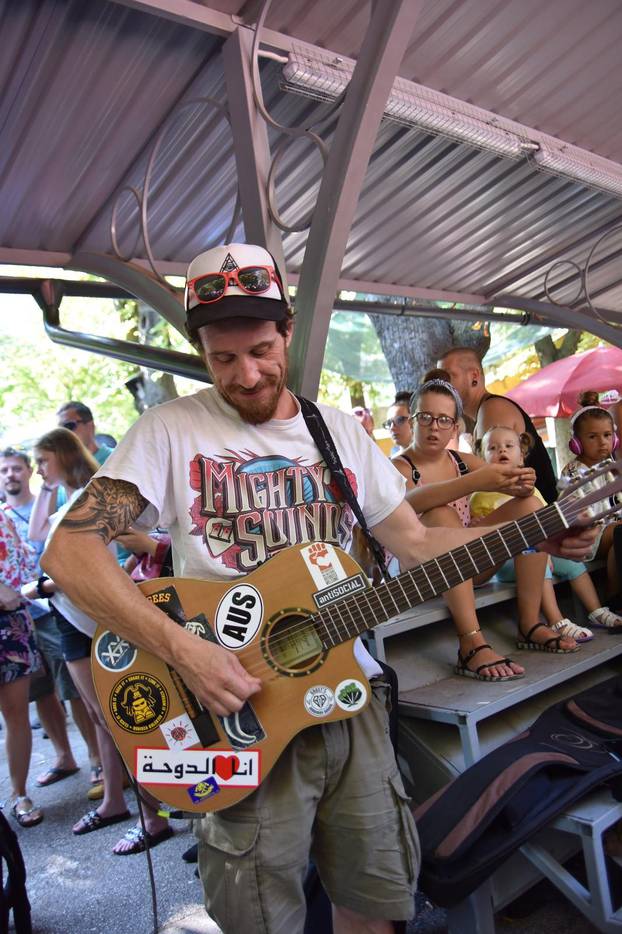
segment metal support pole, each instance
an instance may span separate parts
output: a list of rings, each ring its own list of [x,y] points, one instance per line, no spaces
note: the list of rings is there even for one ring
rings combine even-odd
[[[530,299],[521,298],[510,294],[501,294],[494,297],[494,307],[512,308],[529,312],[538,317],[543,324],[578,330],[585,330],[597,336],[618,347],[622,347],[622,328],[611,325],[581,310]],[[599,312],[606,318],[608,312],[604,311]]]
[[[233,140],[246,241],[264,246],[273,254],[280,271],[287,291],[285,262],[280,231],[273,222],[269,212],[267,196],[267,183],[271,158],[266,124],[255,105],[252,80],[251,59],[253,31],[240,26],[227,40],[223,47],[224,72],[227,90],[228,106],[233,134]]]
[[[375,3],[363,44],[345,99],[322,180],[307,242],[296,299],[297,318],[290,362],[291,382],[296,389],[312,399],[316,396],[332,308],[352,221],[382,115],[401,61],[411,38],[422,0],[395,0],[391,3]]]

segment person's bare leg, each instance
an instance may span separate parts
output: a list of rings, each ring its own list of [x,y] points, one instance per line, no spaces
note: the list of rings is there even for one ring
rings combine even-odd
[[[96,768],[101,765],[98,745],[94,722],[88,713],[84,703],[81,697],[70,699],[71,710],[73,719],[86,744],[88,752],[91,768]]]
[[[570,581],[570,586],[588,613],[590,613],[602,606],[602,604],[590,575],[587,571]]]
[[[96,808],[101,817],[108,817],[122,813],[127,809],[123,791],[123,767],[113,740],[104,723],[93,683],[89,658],[67,662],[72,678],[86,706],[87,711],[94,722],[102,766],[104,785],[104,795],[101,804]]]
[[[32,750],[32,735],[28,712],[30,675],[26,675],[8,683],[0,684],[0,710],[5,722],[5,752],[7,759],[13,794],[22,797],[26,795],[26,786]]]
[[[464,658],[474,649],[488,643],[480,628],[476,611],[473,584],[470,579],[446,592],[443,596],[451,614],[458,635],[460,656]],[[513,662],[509,665],[501,662],[499,654],[489,647],[478,652],[471,662],[473,669],[486,665],[480,674],[491,677],[509,677],[515,674],[524,674],[524,667]],[[438,507],[425,513],[420,517],[423,524],[429,526],[451,527],[462,528],[462,524],[458,515],[451,507]]]
[[[332,910],[333,930],[335,934],[393,934],[394,931],[393,922],[381,919],[369,919],[349,909],[333,905]]]
[[[546,579],[543,581],[542,594],[542,599],[541,606],[542,612],[549,626],[553,626],[565,617],[556,600],[555,589],[551,581]]]
[[[55,768],[71,770],[78,767],[70,745],[66,727],[66,715],[56,693],[53,691],[36,700],[36,704],[38,716],[44,730],[48,735],[52,743],[56,757]]]
[[[516,597],[517,603],[519,636],[526,636],[537,625],[541,623],[540,614],[543,586],[549,556],[543,552],[533,552],[515,555],[514,562],[516,577]],[[542,507],[542,503],[534,496],[518,497],[508,501],[489,515],[487,520],[492,524],[503,523],[521,518],[530,514]],[[530,641],[542,644],[553,638],[560,638],[559,649],[570,650],[576,647],[576,641],[572,638],[560,635],[548,626],[542,625],[530,635]]]

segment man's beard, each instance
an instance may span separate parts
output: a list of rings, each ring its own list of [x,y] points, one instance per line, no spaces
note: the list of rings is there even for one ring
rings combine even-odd
[[[21,494],[22,490],[22,485],[21,481],[16,480],[14,481],[5,481],[4,487],[5,493],[12,496],[16,496]]]
[[[264,377],[261,382],[262,387],[270,386],[274,389],[269,397],[262,400],[255,400],[252,395],[245,397],[242,389],[238,389],[238,393],[234,399],[222,387],[220,391],[225,399],[239,414],[243,420],[249,424],[256,425],[262,424],[272,419],[276,411],[281,394],[287,382],[287,362],[284,367],[279,377]]]

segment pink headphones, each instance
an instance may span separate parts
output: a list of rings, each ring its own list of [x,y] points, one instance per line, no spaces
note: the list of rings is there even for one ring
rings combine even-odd
[[[612,453],[616,451],[620,446],[620,440],[615,430],[615,425],[610,413],[606,409],[601,406],[596,406],[592,405],[583,407],[578,410],[573,415],[571,419],[571,426],[573,429],[573,434],[569,441],[569,448],[572,453],[578,456],[583,453],[583,446],[581,441],[574,431],[574,424],[579,417],[588,411],[593,410],[605,413],[611,420],[613,426],[612,449]]]

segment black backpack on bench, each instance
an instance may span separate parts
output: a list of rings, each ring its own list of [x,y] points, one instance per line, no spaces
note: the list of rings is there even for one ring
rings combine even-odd
[[[471,893],[532,835],[598,785],[608,785],[617,799],[622,801],[622,679],[616,676],[544,711],[529,729],[487,755],[422,804],[415,813],[422,849],[422,871],[419,887],[439,906],[452,907]]]

